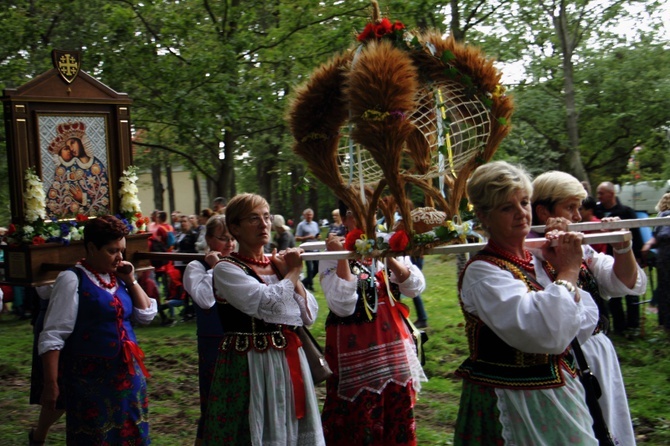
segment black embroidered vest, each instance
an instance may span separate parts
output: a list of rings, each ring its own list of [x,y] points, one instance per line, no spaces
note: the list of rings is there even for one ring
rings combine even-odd
[[[233,350],[239,353],[245,353],[252,348],[258,351],[264,351],[270,348],[282,350],[287,347],[287,341],[282,329],[290,328],[281,324],[269,323],[257,318],[248,315],[226,302],[217,301],[217,307],[219,316],[224,332],[224,336],[219,349],[225,351]],[[225,257],[221,259],[239,267],[248,275],[263,283],[262,279],[256,274],[254,270],[242,262],[232,257]],[[281,279],[280,274],[275,271]]]
[[[574,359],[568,349],[560,355],[525,353],[507,344],[494,333],[480,318],[465,311],[462,300],[461,306],[466,322],[466,334],[468,339],[470,355],[456,371],[456,375],[471,382],[482,385],[520,390],[529,389],[555,388],[565,385],[561,369],[565,370],[573,376],[576,375]],[[492,253],[482,251],[472,258],[464,269],[459,282],[460,289],[464,272],[472,261],[482,260],[498,266],[526,284],[528,291],[540,291],[542,287],[531,279],[514,263],[496,256]]]

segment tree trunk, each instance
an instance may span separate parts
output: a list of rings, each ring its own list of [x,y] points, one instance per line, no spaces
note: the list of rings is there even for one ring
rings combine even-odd
[[[164,189],[161,180],[161,167],[160,163],[156,163],[151,165],[151,174],[153,189],[153,193],[154,209],[162,210],[164,202],[163,197]]]
[[[581,158],[579,147],[579,139],[578,116],[576,105],[574,82],[574,68],[572,60],[573,52],[576,45],[570,33],[567,21],[567,12],[562,2],[558,17],[553,18],[555,28],[560,41],[562,52],[562,63],[564,74],[564,96],[566,111],[566,129],[568,133],[569,146],[566,155],[567,168],[571,174],[581,181],[586,181],[588,184],[588,176],[584,168]]]
[[[169,210],[169,214],[176,210],[175,208],[174,185],[171,167],[170,163],[166,163],[165,168],[166,172],[167,188],[168,194]]]
[[[201,199],[202,199],[201,195],[200,186],[197,174],[193,173],[192,175],[194,191],[195,207],[194,211],[197,216],[200,213],[201,209]]]
[[[456,41],[460,42],[464,41],[465,37],[465,31],[461,29],[460,16],[459,4],[459,0],[451,0],[450,3],[451,18],[450,23],[450,32],[453,36]]]

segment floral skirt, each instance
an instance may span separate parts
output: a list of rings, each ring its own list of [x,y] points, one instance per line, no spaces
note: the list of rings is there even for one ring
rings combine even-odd
[[[305,417],[297,418],[289,366],[284,351],[270,348],[262,352],[251,350],[242,354],[232,351],[220,351],[215,372],[210,389],[203,438],[202,446],[261,446],[325,446],[319,414],[319,406],[309,372],[307,361],[302,350],[298,350],[305,389]]]
[[[201,416],[198,425],[197,434],[197,438],[202,438],[204,427],[205,417],[210,388],[213,378],[216,366],[219,346],[223,336],[202,336],[198,335],[198,342],[199,372],[199,385]]]
[[[374,445],[379,446],[408,445],[416,445],[416,425],[414,417],[414,410],[415,392],[411,382],[404,386],[393,383],[388,383],[381,393],[375,393],[365,390],[361,392],[353,402],[339,398],[337,394],[337,377],[332,376],[327,383],[327,395],[322,414],[322,421],[326,443],[330,446]]]
[[[134,364],[135,375],[130,374],[120,355],[114,359],[85,357],[75,357],[67,361],[68,367],[65,367],[63,379],[66,393],[66,441],[68,446],[79,445],[86,446],[93,445],[140,446],[150,445],[148,417],[148,405],[146,379],[137,363]]]
[[[499,421],[500,413],[497,407],[497,397],[494,388],[473,384],[467,381],[463,381],[463,385],[454,437],[454,445],[503,445],[502,426]]]

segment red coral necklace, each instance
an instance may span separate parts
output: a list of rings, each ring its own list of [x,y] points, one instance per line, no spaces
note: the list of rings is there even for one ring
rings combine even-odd
[[[114,273],[110,274],[110,281],[106,282],[100,275],[97,271],[94,270],[91,266],[85,259],[81,259],[80,264],[87,270],[92,273],[100,285],[100,286],[104,288],[111,289],[115,287],[117,283],[116,276]]]
[[[489,240],[488,245],[489,249],[503,258],[527,270],[527,271],[534,272],[534,267],[532,255],[528,250],[524,249],[524,258],[523,259],[504,250],[496,244],[491,240]]]
[[[269,265],[271,261],[270,260],[269,258],[264,256],[263,260],[258,260],[249,257],[243,256],[237,252],[231,252],[230,255],[240,260],[241,261],[249,264],[263,267]]]

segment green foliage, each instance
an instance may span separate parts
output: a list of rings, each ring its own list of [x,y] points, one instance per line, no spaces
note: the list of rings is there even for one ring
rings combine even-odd
[[[351,48],[370,17],[370,1],[320,2],[306,0],[254,2],[240,0],[160,2],[105,1],[101,0],[43,1],[15,0],[0,11],[0,88],[16,87],[51,68],[50,49],[78,49],[83,51],[83,68],[116,91],[125,92],[133,99],[132,119],[136,142],[135,164],[147,168],[153,164],[182,164],[210,182],[211,194],[229,196],[239,190],[263,193],[282,213],[307,204],[328,207],[335,201],[330,191],[315,185],[304,189],[304,164],[291,151],[292,142],[283,118],[294,89],[319,65],[334,54]],[[478,1],[390,0],[379,3],[383,14],[412,28],[448,28],[459,39],[475,43],[505,62],[526,61],[526,79],[510,90],[517,104],[512,133],[504,143],[500,154],[538,168],[565,167],[565,155],[572,144],[567,135],[562,43],[574,47],[576,103],[581,141],[578,146],[586,169],[594,178],[622,176],[631,149],[639,142],[650,152],[661,155],[668,146],[662,130],[667,123],[668,57],[657,41],[659,22],[646,16],[634,18],[651,26],[627,45],[605,27],[632,15],[623,12],[623,2],[611,0],[589,11],[592,1],[566,2],[566,16],[583,35],[563,43],[550,17],[554,2],[531,2],[527,0]],[[8,209],[6,164],[0,158],[0,209]],[[663,176],[668,168],[658,161],[643,168],[645,177]],[[650,12],[659,5],[655,0],[640,1]],[[0,130],[0,151],[4,149],[4,128]],[[581,23],[575,20],[580,11],[587,13]]]
[[[453,373],[468,354],[462,316],[456,292],[457,274],[454,256],[426,256],[423,272],[427,279],[427,289],[422,295],[429,319],[426,373],[430,380],[423,384],[416,406],[418,445],[427,446],[452,444],[453,431],[459,405],[461,382]],[[162,446],[181,446],[193,442],[199,412],[195,326],[194,322],[180,323],[173,327],[162,327],[156,319],[150,326],[140,326],[136,330],[139,343],[146,355],[145,363],[152,377],[149,381],[150,421],[152,442]],[[638,444],[643,445],[665,445],[670,443],[670,411],[666,399],[667,380],[670,362],[666,352],[670,346],[670,336],[657,330],[656,317],[644,311],[646,333],[644,337],[632,339],[613,337],[620,359]],[[7,314],[0,316],[0,375],[3,385],[0,389],[0,404],[7,419],[0,425],[0,445],[17,446],[25,444],[28,430],[37,420],[38,406],[28,406],[28,394],[31,358],[32,328],[28,320],[17,320]],[[316,281],[316,296],[320,306],[318,318],[311,331],[323,346],[325,340],[324,324],[327,308],[320,287]],[[62,420],[53,427],[48,444],[64,444],[64,429]],[[316,388],[321,402],[325,394],[325,386]],[[413,313],[413,304],[403,297]]]

